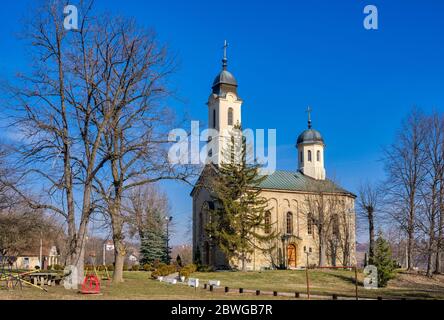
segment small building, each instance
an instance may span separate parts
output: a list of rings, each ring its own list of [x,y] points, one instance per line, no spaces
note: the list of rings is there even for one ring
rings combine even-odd
[[[18,269],[27,269],[31,270],[37,267],[41,267],[43,269],[48,269],[48,267],[60,264],[60,253],[56,246],[42,246],[42,258],[43,262],[41,266],[40,259],[40,249],[32,250],[23,252],[17,256],[16,264]]]

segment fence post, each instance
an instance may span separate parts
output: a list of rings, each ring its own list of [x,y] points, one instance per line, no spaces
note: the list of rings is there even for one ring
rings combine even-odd
[[[243,288],[239,288],[239,293],[242,294],[243,292]]]
[[[256,295],[259,296],[260,294],[260,290],[256,290]]]
[[[229,291],[229,287],[225,287],[225,293],[228,293]]]
[[[295,298],[299,298],[300,297],[300,293],[299,292],[295,292]]]

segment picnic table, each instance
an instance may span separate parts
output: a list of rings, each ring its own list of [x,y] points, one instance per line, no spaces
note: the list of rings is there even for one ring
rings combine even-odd
[[[61,279],[61,278],[58,273],[50,272],[37,272],[39,273],[35,273],[29,274],[29,275],[31,282],[35,285],[39,285],[43,286],[45,285],[52,286],[60,283]]]

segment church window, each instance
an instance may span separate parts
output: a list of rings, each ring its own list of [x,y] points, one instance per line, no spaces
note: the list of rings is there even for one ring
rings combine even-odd
[[[213,128],[216,128],[216,110],[213,110]]]
[[[234,109],[230,108],[228,110],[228,125],[232,126],[233,124],[233,110]]]
[[[317,152],[317,161],[320,162],[321,160],[321,154],[319,150]]]
[[[307,217],[307,230],[308,234],[310,234],[311,235],[313,231],[312,220],[312,215],[310,212]]]
[[[265,214],[264,220],[265,224],[265,229],[264,227],[265,234],[270,234],[271,232],[271,214],[268,210]]]
[[[300,155],[301,163],[305,162],[304,161],[303,153],[301,150]]]
[[[308,152],[308,162],[311,162],[312,160],[312,154],[310,149]]]
[[[293,234],[293,214],[290,212],[288,212],[287,215],[286,224],[287,222],[287,229],[286,227],[287,234]]]

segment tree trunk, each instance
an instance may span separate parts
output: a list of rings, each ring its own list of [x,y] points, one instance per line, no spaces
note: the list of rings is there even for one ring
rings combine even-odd
[[[373,210],[369,210],[368,213],[369,233],[369,250],[368,263],[369,265],[373,264],[375,249],[375,240],[374,227],[374,223]]]
[[[444,215],[444,181],[441,181],[441,184],[440,188],[438,206],[439,210],[438,223],[438,232],[436,242],[436,246],[435,265],[435,269],[434,273],[437,274],[441,273],[441,262],[443,245],[443,241]]]
[[[123,269],[125,260],[126,252],[125,247],[122,241],[114,238],[115,252],[115,264],[114,268],[113,279],[112,278],[113,283],[120,283],[124,281],[123,278]]]
[[[411,200],[410,205],[409,217],[407,229],[408,242],[407,245],[407,270],[412,270],[413,268],[413,263],[412,265],[413,257],[413,252],[414,232],[414,216],[415,218],[414,200]]]
[[[113,277],[113,283],[118,283],[123,282],[123,271],[124,263],[126,255],[126,250],[124,242],[123,227],[123,220],[120,214],[120,204],[115,204],[112,209],[113,212],[111,214],[113,233],[113,238],[115,250],[115,263]]]
[[[325,266],[326,256],[326,249],[323,232],[322,229],[319,232],[319,266],[321,267]]]

